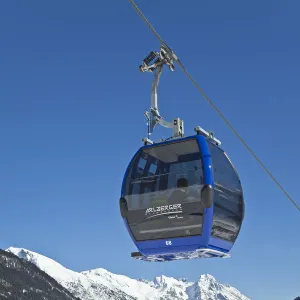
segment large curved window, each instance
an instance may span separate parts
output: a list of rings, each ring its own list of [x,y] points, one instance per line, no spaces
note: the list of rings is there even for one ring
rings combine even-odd
[[[214,237],[229,241],[234,242],[238,235],[242,223],[244,212],[244,205],[242,187],[237,173],[228,156],[223,150],[209,142],[208,143],[212,159],[212,163],[214,178],[214,210],[212,231],[211,235]]]
[[[127,202],[129,212],[127,218],[128,224],[135,239],[139,241],[146,240],[167,238],[194,235],[201,235],[202,231],[203,215],[203,208],[201,204],[201,196],[200,192],[203,185],[203,172],[201,156],[196,139],[182,141],[177,141],[163,145],[153,146],[145,148],[139,152],[133,161],[126,179],[123,195]]]

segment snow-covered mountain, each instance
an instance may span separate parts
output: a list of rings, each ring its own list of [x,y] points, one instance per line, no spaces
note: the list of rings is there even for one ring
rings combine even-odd
[[[172,278],[164,276],[156,277],[153,281],[132,279],[126,276],[113,274],[106,270],[101,268],[82,272],[75,272],[64,267],[60,264],[53,260],[37,253],[21,248],[10,247],[6,250],[23,259],[34,264],[40,269],[52,277],[75,296],[83,300],[249,300],[249,298],[243,295],[236,289],[228,285],[219,284],[214,277],[210,275],[201,275],[199,281],[195,282],[188,282],[185,280]]]
[[[69,291],[61,285],[53,278],[28,261],[23,260],[11,253],[0,249],[0,300],[41,300],[39,299],[47,300],[84,300],[76,297]]]

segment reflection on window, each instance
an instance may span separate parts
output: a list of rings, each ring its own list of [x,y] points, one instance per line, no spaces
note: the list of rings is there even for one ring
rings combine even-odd
[[[149,169],[149,174],[150,176],[155,174],[157,169],[157,166],[155,164],[151,164],[150,168]]]
[[[171,195],[177,188],[177,183],[180,178],[185,178],[187,181],[188,192],[192,195],[198,195],[198,201],[200,198],[200,193],[203,183],[203,172],[201,156],[196,140],[191,141],[176,143],[161,147],[147,149],[139,154],[135,160],[138,163],[133,163],[133,169],[127,183],[126,194],[131,195],[136,197],[130,197],[129,205],[128,209],[142,209],[147,208],[149,204],[153,203],[158,199],[164,199],[166,204]],[[192,154],[187,151],[194,151]]]
[[[138,164],[137,173],[139,174],[143,174],[143,172],[147,162],[144,158],[141,157],[139,160]]]
[[[209,142],[208,144],[212,158],[212,165],[214,173],[214,181],[215,185],[214,190],[214,211],[212,231],[212,236],[232,242],[234,242],[239,232],[241,226],[243,215],[243,199],[241,183],[237,174],[227,155],[219,148]]]

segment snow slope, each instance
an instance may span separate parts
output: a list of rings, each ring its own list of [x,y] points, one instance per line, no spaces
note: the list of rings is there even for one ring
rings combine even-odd
[[[201,275],[199,280],[195,282],[188,282],[185,280],[172,278],[164,276],[160,276],[151,281],[141,279],[139,280],[132,279],[126,276],[113,274],[106,270],[101,268],[82,272],[75,272],[64,267],[55,261],[37,253],[21,248],[10,247],[6,251],[10,252],[21,258],[34,264],[53,278],[77,297],[83,300],[165,300],[250,300],[236,289],[228,285],[219,284],[214,277],[210,275]]]

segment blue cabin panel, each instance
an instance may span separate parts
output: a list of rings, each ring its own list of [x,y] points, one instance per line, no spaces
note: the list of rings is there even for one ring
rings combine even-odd
[[[234,244],[234,243],[223,240],[218,238],[210,237],[209,241],[209,245],[207,246],[210,248],[215,249],[226,252],[230,251]]]
[[[138,242],[136,244],[141,253],[146,256],[156,254],[167,254],[183,252],[194,251],[200,247],[201,247],[201,240],[202,240],[200,236],[195,236],[191,237],[175,238],[159,240],[152,241]],[[207,245],[202,245],[203,247]]]
[[[200,135],[196,135],[198,143],[201,153],[203,167],[204,177],[203,185],[202,187],[205,185],[210,185],[214,188],[214,182],[212,170],[212,160],[209,147],[208,146],[207,140],[204,136]],[[203,237],[205,240],[203,244],[208,246],[212,226],[213,210],[213,205],[209,208],[205,208],[204,211]]]

